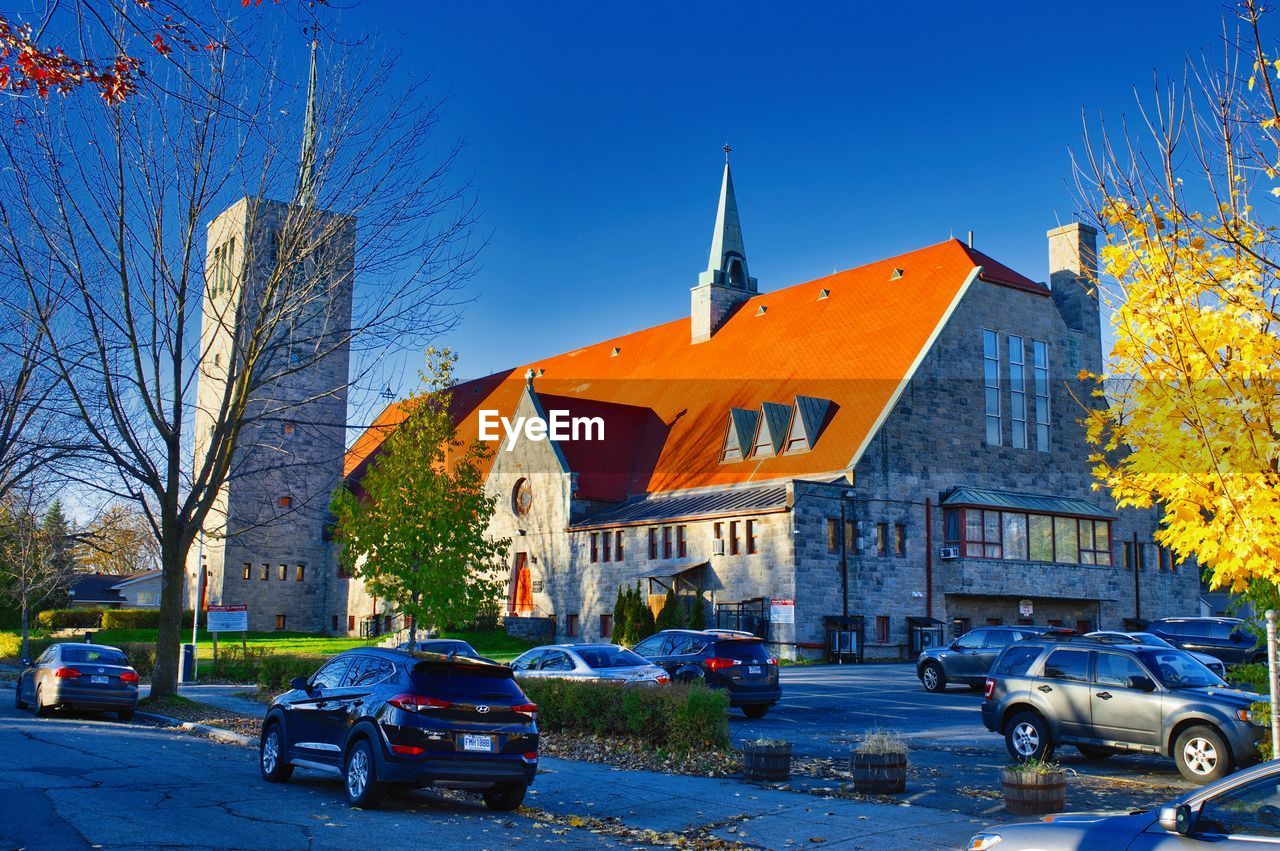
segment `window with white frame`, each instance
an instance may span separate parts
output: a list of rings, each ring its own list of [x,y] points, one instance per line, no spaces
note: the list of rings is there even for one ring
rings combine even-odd
[[[1008,336],[1008,348],[1012,435],[1011,444],[1014,448],[1023,449],[1028,448],[1027,418],[1026,397],[1025,393],[1026,385],[1024,368],[1025,364],[1024,342],[1021,336]]]
[[[983,372],[985,419],[985,440],[988,445],[997,446],[1001,445],[1000,378],[998,332],[983,329]]]
[[[1049,376],[1048,357],[1048,345],[1045,341],[1033,340],[1033,366],[1036,437],[1036,450],[1049,452],[1050,446]]]

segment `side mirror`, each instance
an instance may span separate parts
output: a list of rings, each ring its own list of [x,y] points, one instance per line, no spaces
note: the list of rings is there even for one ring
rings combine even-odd
[[[310,685],[307,679],[302,677],[296,677],[291,680],[290,685],[292,689],[310,692]]]
[[[1155,690],[1155,684],[1153,680],[1148,677],[1142,676],[1130,676],[1127,680],[1127,688],[1140,690],[1146,692],[1151,692]]]
[[[1164,806],[1159,809],[1157,822],[1159,827],[1167,832],[1174,833],[1178,832],[1177,827],[1177,808],[1170,806]]]
[[[1187,835],[1191,832],[1193,819],[1190,806],[1186,804],[1181,804],[1175,808],[1175,829],[1178,834],[1183,835]]]

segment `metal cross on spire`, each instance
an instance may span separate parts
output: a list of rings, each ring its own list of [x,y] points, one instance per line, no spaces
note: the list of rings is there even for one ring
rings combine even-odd
[[[723,148],[725,153],[726,161],[726,165],[729,161],[729,155],[732,149],[727,141]]]

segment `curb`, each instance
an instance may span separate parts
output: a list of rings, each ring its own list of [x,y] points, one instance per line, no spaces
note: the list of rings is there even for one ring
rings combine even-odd
[[[251,747],[256,744],[255,740],[247,736],[220,728],[194,722],[184,721],[168,716],[142,711],[136,711],[135,716],[204,736],[220,743]]]

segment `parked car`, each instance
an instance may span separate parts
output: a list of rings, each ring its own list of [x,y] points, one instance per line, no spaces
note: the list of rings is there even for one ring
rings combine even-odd
[[[1172,617],[1157,620],[1148,625],[1148,631],[1164,639],[1169,643],[1184,650],[1212,655],[1228,665],[1243,663],[1266,662],[1265,646],[1261,646],[1244,628],[1244,621],[1238,618],[1216,617]]]
[[[451,786],[481,790],[485,803],[493,810],[507,811],[519,807],[536,774],[538,759],[537,707],[531,704],[505,665],[466,658],[426,658],[397,650],[360,647],[335,656],[310,677],[294,679],[290,690],[273,700],[263,723],[260,741],[260,772],[267,782],[286,782],[298,766],[341,776],[346,797],[351,806],[375,807],[388,784]]]
[[[762,639],[748,633],[713,630],[664,630],[639,642],[634,648],[635,652],[665,669],[676,682],[703,681],[708,687],[724,689],[728,692],[731,706],[741,709],[748,718],[757,719],[763,717],[771,706],[781,698],[781,692],[777,660],[770,656]]]
[[[917,675],[926,691],[941,692],[951,683],[965,684],[975,691],[981,690],[992,664],[1003,649],[1015,641],[1036,638],[1048,632],[1071,635],[1074,631],[1056,627],[1038,626],[990,626],[973,629],[946,645],[941,645],[924,649],[917,660]]]
[[[1255,851],[1266,848],[1280,848],[1280,761],[1271,761],[1234,774],[1176,799],[1158,810],[1123,813],[1078,813],[1047,816],[1034,822],[1003,825],[985,829],[971,838],[968,851],[1075,851],[1079,849],[1127,849],[1131,851],[1184,851],[1203,848]]]
[[[512,662],[511,666],[517,678],[566,678],[587,681],[605,681],[633,685],[653,686],[670,684],[671,679],[666,671],[631,651],[615,644],[584,644],[580,645],[548,645],[531,649]]]
[[[120,721],[128,721],[134,716],[138,699],[138,675],[121,650],[112,646],[78,643],[60,643],[49,646],[35,661],[23,660],[15,689],[15,706],[20,710],[33,705],[36,716],[45,716],[54,708],[69,708],[85,710],[114,712]]]
[[[1133,752],[1159,754],[1173,758],[1184,778],[1201,783],[1218,780],[1236,767],[1257,761],[1256,744],[1264,732],[1249,709],[1257,695],[1233,690],[1187,652],[1170,647],[1108,643],[1086,638],[1018,642],[1007,648],[996,661],[986,682],[982,712],[984,727],[1004,735],[1009,753],[1017,760],[1050,759],[1057,745],[1072,744],[1089,759],[1102,759],[1116,753]]]
[[[446,656],[452,654],[457,656],[475,659],[484,659],[467,641],[456,639],[427,639],[414,642],[404,642],[397,646],[399,650],[440,654]]]
[[[1153,633],[1143,632],[1097,631],[1086,634],[1086,637],[1093,638],[1103,641],[1173,647],[1173,645]],[[1221,678],[1226,680],[1226,666],[1221,660],[1208,654],[1191,652],[1191,655]]]

